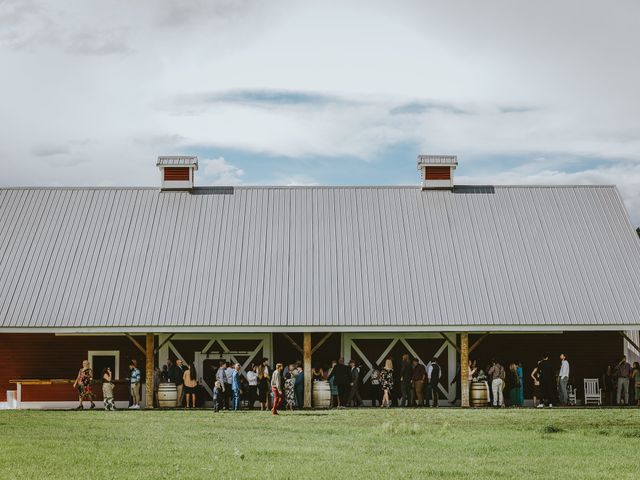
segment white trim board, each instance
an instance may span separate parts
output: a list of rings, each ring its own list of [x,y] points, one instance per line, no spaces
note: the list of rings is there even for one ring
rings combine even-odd
[[[330,332],[338,333],[343,332],[389,332],[396,333],[400,332],[471,333],[511,333],[515,332],[526,333],[549,333],[569,331],[617,331],[640,330],[640,323],[633,325],[603,324],[599,325],[463,325],[422,326],[418,325],[400,326],[279,326],[272,327],[264,326],[149,326],[134,327],[130,326],[112,327],[0,327],[0,333],[42,333],[65,334],[121,334],[125,332],[131,334],[156,333],[268,333],[295,332],[309,332],[313,333]]]

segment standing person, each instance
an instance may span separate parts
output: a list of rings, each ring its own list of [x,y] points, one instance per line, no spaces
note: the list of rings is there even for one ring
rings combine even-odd
[[[401,393],[402,398],[401,403],[401,407],[407,407],[412,405],[410,399],[411,395],[412,377],[412,367],[411,362],[409,354],[402,354],[401,365],[400,379]]]
[[[640,362],[634,362],[631,377],[634,387],[635,393],[636,405],[640,407]]]
[[[433,358],[430,363],[431,370],[430,374],[429,383],[429,390],[431,393],[431,397],[433,401],[433,406],[438,408],[439,391],[439,383],[441,375],[441,369],[438,363],[437,358]],[[427,403],[430,401],[427,399]]]
[[[194,365],[192,364],[187,366],[183,373],[183,377],[184,391],[186,399],[186,408],[189,408],[191,402],[191,408],[196,408],[196,392],[198,383],[197,380],[197,373]]]
[[[519,406],[519,392],[520,382],[517,371],[517,367],[515,362],[509,363],[509,369],[506,375],[506,389],[508,393],[509,406]]]
[[[247,386],[248,392],[248,407],[250,410],[254,408],[257,397],[258,383],[258,374],[259,368],[251,362],[250,368],[247,370],[246,375],[248,387]]]
[[[393,363],[391,359],[387,358],[385,362],[385,366],[380,373],[380,381],[382,389],[383,395],[381,406],[381,408],[389,408],[391,405],[391,393],[393,390],[394,382],[393,367]]]
[[[545,354],[539,364],[538,368],[541,390],[541,400],[537,408],[542,408],[545,406],[553,407],[553,403],[555,379],[555,371],[549,360],[549,355]]]
[[[332,407],[340,407],[340,401],[338,388],[335,382],[335,375],[333,375],[333,370],[337,364],[337,360],[332,360],[331,366],[327,374],[327,378],[329,382],[332,399],[331,403]]]
[[[349,388],[350,378],[350,373],[348,367],[344,363],[344,358],[340,357],[336,365],[334,366],[331,374],[334,378],[334,382],[337,387],[339,400],[337,408],[345,408]]]
[[[268,370],[265,371],[264,365],[260,364],[257,368],[258,374],[258,399],[260,403],[260,407],[261,411],[268,409],[268,399],[270,395],[270,381],[269,374]]]
[[[349,363],[350,368],[351,366],[350,375],[350,390],[347,403],[352,406],[358,407],[362,405],[362,399],[359,392],[360,371],[356,364],[355,360],[351,359]]]
[[[499,407],[497,406],[504,407],[504,402],[503,391],[505,375],[505,371],[501,364],[494,360],[493,360],[489,369],[488,374],[491,380],[491,384],[493,395],[493,407]]]
[[[561,406],[567,406],[568,402],[568,386],[570,371],[570,367],[568,362],[564,353],[560,354],[561,365],[558,380],[558,384],[559,402]]]
[[[237,362],[234,367],[232,372],[231,379],[232,403],[232,408],[234,412],[240,410],[241,384],[241,376],[242,378],[241,369],[241,365]]]
[[[88,360],[84,360],[73,385],[74,388],[77,389],[79,397],[79,405],[75,410],[80,410],[84,409],[83,402],[85,400],[90,400],[90,409],[95,408],[94,398],[92,386],[93,382],[93,371],[90,366]]]
[[[285,408],[286,409],[293,411],[296,404],[295,383],[295,379],[292,369],[288,369],[290,370],[284,375],[284,387],[286,403]]]
[[[110,367],[106,367],[103,371],[102,376],[102,387],[104,406],[104,410],[111,411],[116,409],[114,401],[114,384],[112,383],[113,377]]]
[[[282,377],[283,365],[279,362],[276,367],[271,376],[271,385],[273,396],[272,415],[278,415],[278,408],[282,400],[283,390],[284,386]]]
[[[141,373],[137,366],[137,361],[132,359],[129,366],[130,370],[130,377],[129,379],[130,391],[132,399],[132,405],[128,408],[133,409],[140,409],[140,391]]]
[[[299,363],[295,369],[294,375],[295,381],[294,385],[295,391],[295,395],[297,408],[302,409],[304,406],[304,372],[302,367]]]
[[[616,367],[617,381],[617,401],[618,405],[627,405],[629,400],[629,377],[631,372],[631,368],[630,364],[626,361],[626,356],[623,356],[619,363],[618,363]]]
[[[166,363],[165,365],[163,365],[161,373],[161,381],[162,383],[166,383],[170,382],[169,373],[169,367]]]
[[[417,358],[412,359],[413,368],[412,377],[413,396],[412,403],[421,408],[424,404],[424,384],[426,377],[426,368],[421,364]],[[415,400],[417,404],[413,401]]]
[[[536,407],[538,406],[538,402],[541,398],[540,376],[539,371],[540,362],[539,360],[535,367],[529,376],[533,381],[533,406]]]
[[[613,365],[609,363],[606,368],[602,376],[602,382],[604,395],[605,397],[604,401],[605,405],[611,406],[614,405],[615,400],[615,392],[616,388],[615,383],[616,379]]]
[[[169,370],[169,375],[171,382],[175,384],[177,392],[177,406],[182,407],[184,392],[184,383],[183,379],[184,373],[183,362],[181,359],[177,359],[175,363]]]
[[[223,405],[224,395],[224,384],[219,381],[220,380],[215,380],[213,394],[214,412],[217,412],[222,409]]]
[[[228,362],[225,370],[226,386],[225,384],[226,394],[226,408],[231,410],[232,406],[233,393],[232,386],[232,380],[233,376],[234,368],[231,362]]]
[[[516,370],[518,377],[519,382],[518,393],[518,403],[517,401],[518,406],[524,406],[524,386],[523,367],[521,361],[516,361]]]
[[[227,389],[227,377],[226,375],[227,365],[226,361],[221,361],[218,369],[216,373],[216,380],[222,384],[222,398],[221,396],[222,409],[227,410],[227,397],[231,394]]]
[[[157,408],[159,407],[158,396],[159,386],[162,380],[162,373],[159,367],[155,365],[153,375],[153,395],[154,393],[153,401],[153,405]]]
[[[373,407],[374,407],[381,403],[380,369],[378,365],[374,363],[371,373],[371,387],[372,397],[371,402]]]
[[[267,409],[272,405],[273,398],[272,400],[271,380],[272,370],[269,366],[269,359],[265,357],[261,361],[261,367],[263,372],[263,376],[266,380],[267,392]]]

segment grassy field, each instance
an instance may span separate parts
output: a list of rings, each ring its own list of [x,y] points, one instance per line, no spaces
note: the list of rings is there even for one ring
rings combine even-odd
[[[569,479],[638,478],[638,450],[640,446],[640,411],[632,409],[475,410],[442,409],[438,410],[363,409],[287,413],[275,418],[261,412],[215,413],[208,411],[132,411],[114,412],[92,411],[0,411],[0,479],[58,478],[69,479],[179,478],[183,479],[252,478],[341,478],[488,478]]]

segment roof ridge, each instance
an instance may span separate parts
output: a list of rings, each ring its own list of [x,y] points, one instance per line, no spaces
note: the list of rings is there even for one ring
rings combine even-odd
[[[193,189],[227,189],[231,188],[236,189],[414,189],[418,190],[422,187],[418,185],[197,185]],[[493,185],[489,184],[455,184],[454,188],[458,187],[471,188],[486,188],[488,187],[500,189],[513,188],[525,188],[529,189],[544,188],[615,188],[616,184],[536,184],[532,185],[522,184],[497,184]],[[0,186],[0,190],[156,190],[160,191],[160,187],[144,186]],[[435,190],[443,192],[447,190]]]

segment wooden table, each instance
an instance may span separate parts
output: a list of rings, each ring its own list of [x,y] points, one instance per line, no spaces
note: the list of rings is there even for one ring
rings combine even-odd
[[[12,384],[16,384],[16,408],[19,409],[21,408],[22,393],[22,385],[32,385],[36,386],[38,385],[42,386],[47,385],[58,385],[65,384],[72,385],[75,381],[75,379],[18,379],[16,380],[10,380],[9,383]],[[128,380],[113,380],[113,383],[128,383]],[[93,384],[101,384],[102,382],[94,379]]]

